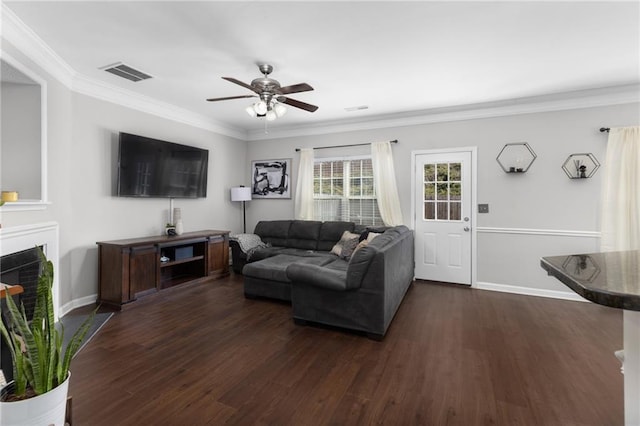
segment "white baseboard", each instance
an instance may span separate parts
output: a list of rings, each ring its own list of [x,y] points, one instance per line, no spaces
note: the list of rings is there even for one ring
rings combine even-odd
[[[97,299],[97,294],[92,295],[76,299],[69,302],[60,307],[59,316],[62,317],[71,311],[77,308],[92,304],[96,304],[95,303]]]
[[[576,293],[570,292],[540,289],[528,287],[524,287],[486,282],[478,282],[472,287],[478,289],[516,294],[543,297],[565,300],[586,302],[590,302],[583,298]]]

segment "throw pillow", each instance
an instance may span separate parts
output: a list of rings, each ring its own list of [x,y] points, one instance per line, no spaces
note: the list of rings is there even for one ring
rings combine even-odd
[[[376,237],[382,234],[378,233],[372,232],[369,232],[367,237],[366,240],[368,243]]]
[[[369,241],[365,239],[365,240],[360,241],[354,250],[352,254],[352,256],[355,255],[356,252],[362,248],[367,246],[369,242]]]
[[[348,261],[354,252],[359,243],[357,235],[355,238],[352,238],[345,241],[343,245],[341,253],[339,256],[341,258]]]
[[[339,242],[334,245],[330,252],[338,256],[342,256],[343,248],[348,241],[355,239],[356,245],[358,241],[359,235],[352,233],[348,231],[344,231]],[[355,248],[355,244],[353,247]],[[350,250],[353,251],[353,249]]]

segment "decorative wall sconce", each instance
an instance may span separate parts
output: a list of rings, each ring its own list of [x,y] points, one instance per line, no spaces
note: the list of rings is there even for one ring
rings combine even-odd
[[[583,179],[592,177],[600,166],[600,164],[594,155],[590,153],[578,153],[574,154],[571,154],[565,161],[562,167],[567,176],[571,179]]]
[[[520,142],[518,143],[509,143],[504,146],[496,158],[497,161],[505,173],[525,173],[530,167],[537,157],[537,156],[530,146],[525,142]]]

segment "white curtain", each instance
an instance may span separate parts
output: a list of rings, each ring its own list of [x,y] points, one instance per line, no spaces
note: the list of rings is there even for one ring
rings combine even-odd
[[[314,220],[314,214],[313,182],[314,160],[313,148],[304,148],[300,150],[300,159],[295,197],[294,203],[295,207],[295,218],[301,220]]]
[[[601,251],[640,250],[640,126],[621,128],[611,128],[608,138],[604,168],[603,194],[602,198]]]
[[[393,156],[390,142],[375,142],[371,144],[372,163],[375,188],[378,206],[382,220],[388,226],[394,226],[401,225],[403,221],[402,215],[396,182],[394,167]]]

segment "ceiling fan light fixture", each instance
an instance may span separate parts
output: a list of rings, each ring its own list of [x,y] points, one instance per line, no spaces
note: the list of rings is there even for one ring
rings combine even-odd
[[[249,105],[245,110],[250,117],[256,117],[257,115],[257,114],[254,108],[254,105]]]
[[[267,110],[267,103],[262,100],[260,100],[260,101],[254,104],[253,107],[257,115],[262,115],[266,114]]]
[[[278,117],[273,109],[270,109],[270,110],[266,112],[266,117],[265,117],[267,121],[273,121]]]
[[[280,103],[278,103],[276,102],[273,108],[274,111],[276,116],[279,118],[285,115],[287,111],[287,108],[283,105]]]

